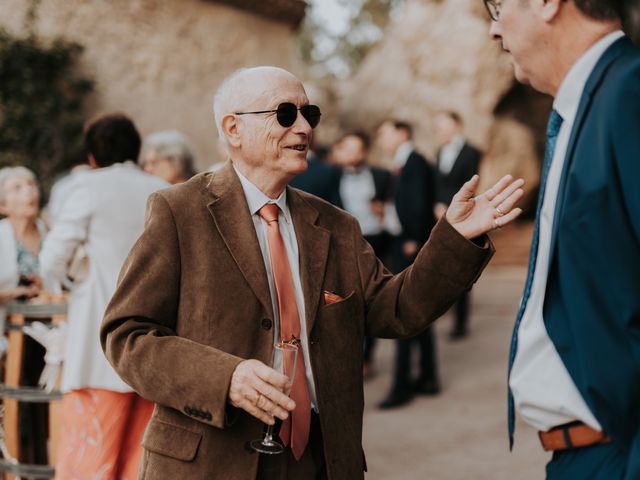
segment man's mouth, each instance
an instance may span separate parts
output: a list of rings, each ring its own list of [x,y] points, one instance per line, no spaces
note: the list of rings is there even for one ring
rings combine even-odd
[[[291,149],[302,152],[307,150],[307,144],[297,144],[295,145],[288,146],[285,148]]]

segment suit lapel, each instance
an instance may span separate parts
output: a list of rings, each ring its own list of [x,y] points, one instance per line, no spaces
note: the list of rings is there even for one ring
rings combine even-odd
[[[554,256],[560,218],[564,209],[567,177],[571,167],[578,138],[591,104],[593,96],[600,86],[606,72],[609,67],[622,53],[624,48],[628,45],[629,41],[627,37],[623,37],[616,41],[607,49],[599,60],[586,83],[578,109],[568,145],[559,187],[554,214],[549,259],[549,266],[551,266]]]
[[[227,248],[253,291],[266,311],[273,317],[272,304],[265,266],[253,222],[240,181],[230,161],[227,165],[213,175],[208,187],[214,198],[207,206],[213,218],[215,224]]]
[[[288,186],[287,196],[298,244],[301,281],[305,305],[305,312],[308,336],[312,332],[320,299],[322,298],[322,288],[326,267],[330,242],[330,232],[326,229],[315,224],[319,213],[293,189]]]

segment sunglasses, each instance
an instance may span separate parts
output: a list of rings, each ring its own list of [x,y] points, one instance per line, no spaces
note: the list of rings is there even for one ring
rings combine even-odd
[[[283,127],[287,128],[292,126],[295,122],[299,111],[312,128],[314,128],[319,124],[321,116],[320,108],[315,105],[305,105],[299,108],[293,103],[285,102],[287,103],[282,103],[274,110],[270,110],[247,112],[235,112],[234,115],[265,114],[276,113],[276,117],[279,124]]]

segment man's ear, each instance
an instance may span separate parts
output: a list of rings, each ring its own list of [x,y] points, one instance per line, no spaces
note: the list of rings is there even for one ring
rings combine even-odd
[[[556,18],[560,11],[562,4],[565,0],[541,0],[541,9],[540,13],[543,20],[548,23],[552,21]]]
[[[93,155],[90,153],[88,153],[88,162],[89,166],[93,169],[98,169],[99,167],[99,166]]]
[[[241,144],[240,125],[236,116],[232,114],[228,114],[223,117],[221,123],[221,128],[229,146],[236,148],[239,148]]]

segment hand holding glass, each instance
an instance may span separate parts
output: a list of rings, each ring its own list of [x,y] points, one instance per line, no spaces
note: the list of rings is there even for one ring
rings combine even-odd
[[[291,343],[286,343],[282,342],[275,346],[276,357],[280,357],[280,362],[273,367],[280,373],[288,377],[291,384],[295,376],[295,372],[297,361],[298,349],[298,345]],[[270,454],[281,454],[284,450],[284,446],[279,442],[273,438],[273,425],[267,425],[264,438],[260,440],[254,440],[250,442],[251,448],[259,453]],[[290,395],[290,388],[283,393]]]

